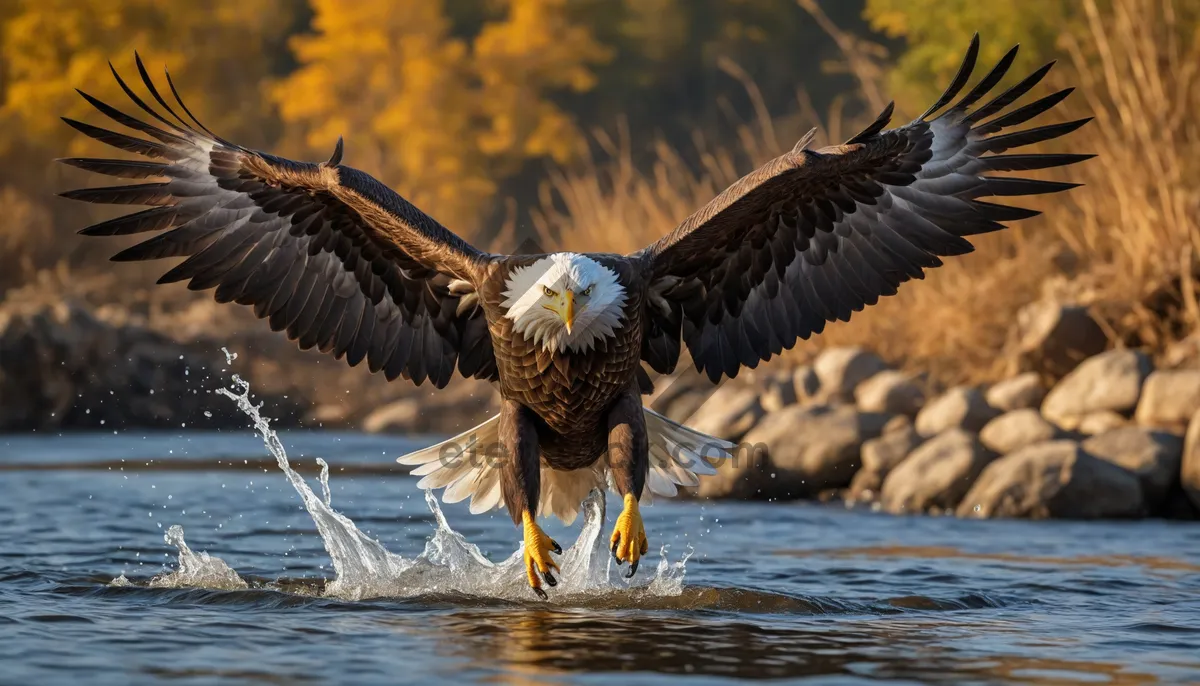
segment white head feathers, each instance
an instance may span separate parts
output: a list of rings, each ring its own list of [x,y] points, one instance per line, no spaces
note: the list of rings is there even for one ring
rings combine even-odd
[[[622,325],[626,295],[614,272],[591,258],[575,253],[554,253],[527,266],[513,270],[506,283],[503,306],[508,309],[504,316],[514,322],[514,330],[548,350],[576,352],[591,349],[597,341],[612,336]]]

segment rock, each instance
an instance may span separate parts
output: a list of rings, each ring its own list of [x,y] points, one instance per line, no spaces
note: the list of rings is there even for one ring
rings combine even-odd
[[[771,469],[766,445],[742,442],[730,458],[719,461],[716,465],[716,474],[700,477],[700,483],[695,495],[703,498],[756,499],[763,499],[767,497],[762,490],[769,477]]]
[[[883,434],[886,434],[898,431],[903,431],[913,427],[913,420],[909,417],[905,415],[896,415],[887,421],[883,429]]]
[[[797,403],[797,399],[792,370],[782,370],[765,376],[760,383],[761,387],[760,403],[765,412],[773,412]]]
[[[1077,430],[1081,435],[1090,436],[1103,433],[1129,425],[1131,421],[1126,417],[1110,410],[1103,410],[1089,413],[1079,419]]]
[[[1190,420],[1186,436],[1181,468],[1181,481],[1184,492],[1196,508],[1200,508],[1200,410]]]
[[[984,447],[974,435],[962,429],[954,428],[935,436],[918,447],[888,474],[883,483],[880,500],[884,509],[897,514],[922,512],[935,508],[946,509],[955,507],[982,471],[996,456]]]
[[[458,434],[478,424],[499,412],[499,394],[492,385],[457,379],[443,389],[410,389],[408,395],[375,408],[364,417],[361,423],[363,430],[372,433],[396,433],[441,436]]]
[[[422,412],[422,402],[416,398],[405,398],[377,408],[367,415],[362,422],[362,429],[369,433],[406,433],[418,430]]]
[[[866,440],[879,436],[889,416],[859,412],[852,407],[817,406],[794,406],[766,415],[742,440],[743,456],[731,461],[739,464],[718,470],[722,473],[701,482],[700,494],[712,497],[749,497],[775,499],[814,497],[823,490],[848,486],[860,463],[859,450]]]
[[[1046,393],[1040,376],[1034,372],[1027,372],[1005,380],[998,382],[990,387],[985,394],[985,400],[993,407],[1004,412],[1037,407],[1042,403]]]
[[[1081,364],[1051,389],[1042,405],[1042,413],[1048,420],[1068,430],[1077,428],[1082,418],[1089,413],[1106,410],[1128,415],[1137,406],[1143,383],[1152,371],[1152,363],[1148,357],[1139,352],[1128,350],[1114,350],[1092,357]]]
[[[671,376],[665,376],[655,381],[653,393],[643,401],[646,406],[676,422],[684,422],[704,404],[717,387],[708,379],[690,369]]]
[[[924,391],[909,375],[893,370],[884,370],[863,381],[855,390],[856,403],[860,410],[867,412],[876,412],[914,416],[919,412],[925,399]]]
[[[1000,455],[1009,454],[1027,446],[1052,440],[1060,436],[1059,429],[1042,417],[1036,409],[1021,409],[1006,413],[990,421],[980,432],[980,439],[984,446]]]
[[[997,410],[988,405],[983,396],[977,389],[966,387],[956,387],[930,401],[916,416],[916,430],[924,436],[932,436],[954,428],[961,428],[971,431],[978,431],[989,421],[999,414]]]
[[[1150,512],[1159,513],[1165,509],[1169,492],[1174,489],[1179,477],[1183,450],[1183,440],[1178,436],[1167,432],[1151,430],[1138,427],[1125,427],[1091,437],[1081,444],[1082,449],[1089,454],[1117,465],[1133,473],[1140,481],[1145,502]]]
[[[1181,340],[1173,342],[1167,345],[1160,358],[1163,367],[1168,369],[1183,368],[1200,368],[1200,332],[1193,332]]]
[[[707,402],[712,391],[691,386],[673,398],[671,402],[666,404],[665,412],[660,412],[673,421],[684,423]]]
[[[1186,428],[1187,422],[1200,408],[1200,370],[1186,369],[1184,370],[1160,370],[1149,375],[1145,381],[1135,415],[1137,423],[1150,426],[1165,427],[1181,430]]]
[[[1168,496],[1168,499],[1165,507],[1161,514],[1165,518],[1174,520],[1193,521],[1200,519],[1200,509],[1189,498],[1182,488],[1173,490]]]
[[[351,428],[351,408],[345,404],[332,403],[315,405],[304,417],[303,422],[305,426],[321,428]]]
[[[1107,338],[1103,330],[1084,307],[1064,305],[1052,300],[1043,300],[1028,305],[1017,314],[1017,338],[1012,365],[1017,372],[1031,371],[1050,379],[1061,379],[1086,359],[1103,352],[1107,345]]]
[[[809,404],[817,399],[820,391],[820,381],[812,367],[808,365],[803,365],[794,369],[793,376],[794,392],[798,403],[803,404]]]
[[[890,429],[885,425],[882,436],[865,441],[860,451],[861,467],[854,476],[849,487],[847,496],[849,500],[869,501],[876,498],[887,475],[911,453],[923,440],[912,425],[911,421],[907,421],[900,428]]]
[[[1073,441],[1059,440],[1030,446],[994,461],[986,467],[957,508],[959,517],[976,517],[1071,518],[1075,519],[1135,517],[1143,512],[1143,499],[1139,479],[1129,471],[1086,453]]]
[[[225,366],[220,353],[212,354],[215,345],[201,352],[138,325],[115,325],[99,319],[88,309],[71,301],[52,304],[13,301],[9,299],[0,308],[0,431],[90,428],[110,430],[122,428],[245,428],[247,420],[230,400],[213,392],[229,383],[225,374],[210,373]],[[264,392],[256,385],[253,400],[265,402],[264,414],[275,419],[275,426],[296,426],[311,406],[295,392]]]
[[[865,380],[888,368],[885,362],[873,353],[854,347],[839,347],[824,350],[813,362],[813,369],[819,381],[821,398],[826,402],[853,402],[855,388]]]
[[[736,383],[727,383],[713,392],[697,410],[685,423],[689,427],[706,434],[734,442],[738,441],[762,418],[765,413],[756,390]]]

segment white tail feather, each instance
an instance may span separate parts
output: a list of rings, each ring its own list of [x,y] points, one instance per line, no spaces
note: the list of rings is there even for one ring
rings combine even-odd
[[[415,467],[411,473],[422,477],[417,486],[423,489],[443,489],[442,500],[448,504],[470,499],[470,513],[479,514],[500,507],[503,501],[500,484],[499,415],[439,444],[399,457],[396,462]],[[650,468],[641,502],[649,505],[654,495],[669,497],[677,495],[679,487],[696,487],[699,483],[699,476],[715,474],[715,462],[729,457],[733,444],[683,426],[647,408],[643,407],[650,446]],[[538,516],[556,516],[566,524],[571,524],[580,511],[580,505],[593,488],[608,488],[616,492],[605,455],[590,466],[577,470],[559,470],[542,463]]]

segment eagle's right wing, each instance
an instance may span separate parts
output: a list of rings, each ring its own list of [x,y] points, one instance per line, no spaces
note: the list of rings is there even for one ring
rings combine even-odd
[[[315,346],[355,365],[365,359],[372,372],[382,370],[389,380],[402,375],[420,385],[427,378],[439,388],[448,383],[456,366],[465,377],[495,378],[496,368],[488,327],[474,289],[487,257],[366,173],[341,165],[341,140],[329,162],[318,164],[296,162],[237,146],[215,135],[192,117],[167,77],[176,101],[191,123],[179,116],[158,92],[139,58],[136,64],[150,94],[175,122],[151,108],[112,71],[129,98],[159,124],[146,123],[81,92],[103,115],[149,138],[134,137],[65,118],[70,126],[92,138],[150,160],[76,158],[60,160],[68,165],[120,178],[159,180],[148,183],[67,191],[63,196],[85,202],[150,206],[146,209],[86,227],[81,234],[102,236],[162,232],[113,256],[116,261],[187,257],[158,281],[162,283],[186,280],[193,291],[215,288],[215,300],[252,306],[256,315],[306,349]]]
[[[948,90],[922,117],[901,127],[885,130],[893,109],[889,106],[872,125],[842,145],[810,151],[807,136],[792,150],[744,177],[639,255],[649,273],[651,296],[642,356],[657,372],[670,373],[679,358],[681,339],[697,367],[715,381],[736,375],[742,366],[752,367],[824,328],[827,321],[843,320],[941,263],[941,257],[971,252],[973,246],[965,237],[1002,229],[1007,222],[1035,216],[1038,212],[981,199],[1050,193],[1068,189],[1077,184],[992,175],[996,172],[1046,169],[1085,160],[1091,155],[1002,153],[1069,134],[1088,120],[1084,119],[1007,132],[1052,108],[1072,91],[1067,88],[1015,109],[1005,110],[1046,76],[1049,64],[975,108],[1003,78],[1016,53],[1015,47],[962,98],[950,105],[969,80],[979,50],[976,36]]]

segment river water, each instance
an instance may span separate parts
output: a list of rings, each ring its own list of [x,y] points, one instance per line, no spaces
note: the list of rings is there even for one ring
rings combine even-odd
[[[573,527],[547,526],[565,547],[562,582],[543,603],[522,586],[517,530],[504,513],[472,517],[463,505],[436,507],[397,469],[393,458],[431,441],[327,432],[281,432],[273,454],[250,433],[113,433],[0,436],[0,684],[248,683],[424,683],[446,678],[485,683],[714,683],[731,678],[808,680],[814,683],[1200,683],[1200,525],[1157,521],[1100,523],[969,521],[940,517],[894,517],[832,505],[661,501],[643,510],[652,551],[630,586],[603,550],[612,522],[597,498]],[[318,456],[329,464],[328,493],[322,489]]]

